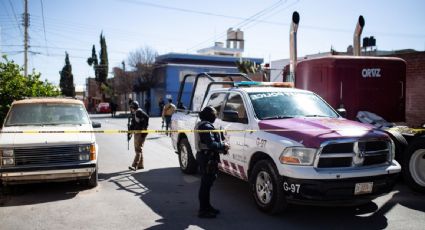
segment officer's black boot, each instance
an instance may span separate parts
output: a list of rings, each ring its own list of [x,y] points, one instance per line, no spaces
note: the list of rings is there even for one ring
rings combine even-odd
[[[215,208],[211,206],[210,206],[208,210],[213,213],[217,215],[220,214],[220,210]]]

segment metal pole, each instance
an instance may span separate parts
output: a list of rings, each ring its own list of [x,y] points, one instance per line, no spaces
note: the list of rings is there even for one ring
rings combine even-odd
[[[1,38],[3,38],[1,36],[2,32],[1,34],[2,30],[2,28],[0,25],[0,58],[2,55],[1,43],[2,44]]]
[[[285,76],[286,78],[285,80],[288,82],[295,82],[296,69],[297,61],[297,33],[298,25],[300,20],[300,16],[298,12],[294,10],[292,17],[292,21],[290,27],[290,67],[289,76]]]
[[[24,0],[25,10],[23,17],[24,15],[24,74],[26,78],[28,75],[28,36],[29,19],[28,8],[28,1],[26,0]]]
[[[127,114],[128,107],[127,94],[128,79],[126,77],[125,67],[125,63],[126,62],[122,61],[123,71],[123,76],[121,77],[124,77],[124,81],[125,85],[124,86],[125,102],[125,114]]]
[[[364,20],[363,16],[360,15],[357,23],[356,26],[353,37],[353,56],[361,56],[360,41],[361,36],[363,28],[365,24],[365,20]]]

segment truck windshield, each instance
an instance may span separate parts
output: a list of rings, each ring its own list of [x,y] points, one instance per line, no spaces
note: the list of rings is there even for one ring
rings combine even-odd
[[[340,116],[335,111],[320,98],[314,94],[301,92],[292,92],[288,93],[282,92],[261,92],[257,93],[249,93],[250,98],[257,118],[261,120],[274,119],[280,119],[298,117],[330,117],[335,118]]]
[[[36,104],[17,104],[12,107],[8,116],[6,119],[5,126],[14,126],[37,125],[51,125],[74,124],[76,125],[81,124],[89,124],[89,119],[87,113],[85,109],[82,105],[76,104],[64,104],[42,103]]]

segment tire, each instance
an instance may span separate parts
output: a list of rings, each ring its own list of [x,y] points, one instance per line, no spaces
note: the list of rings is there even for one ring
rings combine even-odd
[[[425,136],[417,138],[411,142],[405,152],[403,158],[402,165],[403,171],[402,169],[404,179],[406,184],[414,190],[425,194]]]
[[[98,170],[96,166],[96,169],[92,174],[91,176],[86,182],[87,187],[92,188],[93,188],[97,187],[98,183]]]
[[[408,145],[408,143],[401,133],[398,132],[394,130],[386,130],[387,133],[395,143],[395,158],[400,164],[403,160],[403,156],[404,152]]]
[[[273,163],[268,160],[261,160],[255,164],[250,178],[250,182],[251,192],[255,202],[258,208],[262,211],[271,214],[277,214],[283,211],[287,208],[287,205],[282,186],[282,180],[274,166]]]
[[[187,138],[183,138],[179,141],[178,146],[178,152],[180,168],[183,173],[188,174],[195,174],[197,171],[197,163],[193,155],[192,150],[188,141]]]

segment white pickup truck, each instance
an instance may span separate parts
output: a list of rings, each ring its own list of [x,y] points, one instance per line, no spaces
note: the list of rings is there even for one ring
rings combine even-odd
[[[230,77],[231,82],[218,82],[210,72],[185,77],[181,84],[178,101],[178,110],[172,117],[172,144],[178,155],[181,169],[185,173],[195,173],[197,169],[194,138],[194,132],[188,132],[183,130],[193,130],[199,120],[197,111],[206,106],[213,106],[219,114],[214,124],[217,129],[223,130],[230,147],[229,154],[221,156],[219,167],[221,171],[249,182],[254,200],[261,210],[270,213],[283,211],[289,203],[309,203],[325,205],[350,204],[358,204],[367,202],[392,190],[401,167],[394,159],[394,144],[384,132],[376,130],[371,126],[354,121],[344,119],[322,99],[312,92],[293,88],[281,87],[282,83],[248,82],[236,82]],[[190,104],[186,105],[180,99],[189,95],[182,90],[189,85],[194,89],[190,99]],[[195,81],[189,82],[190,77],[194,77]],[[200,80],[211,81],[206,84]],[[194,101],[201,102],[198,106]],[[223,73],[217,76],[223,77]]]
[[[88,187],[97,187],[98,179],[97,160],[98,148],[93,131],[93,127],[100,127],[99,123],[92,123],[82,102],[75,99],[53,98],[33,98],[13,102],[4,122],[0,135],[0,181],[4,184],[27,183],[33,182],[83,180]]]

